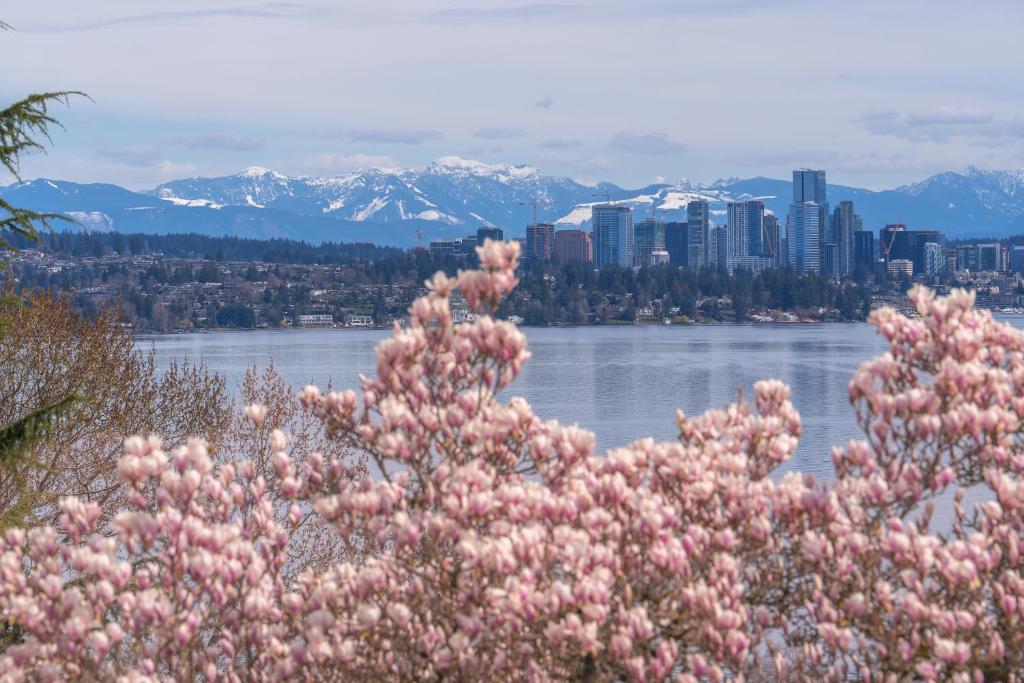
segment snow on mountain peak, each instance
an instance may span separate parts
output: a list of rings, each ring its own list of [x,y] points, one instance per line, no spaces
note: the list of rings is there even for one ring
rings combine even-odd
[[[241,173],[237,174],[242,177],[255,179],[264,177],[268,175],[275,179],[285,179],[286,176],[264,167],[258,166],[252,166],[245,168]]]
[[[492,177],[506,183],[515,180],[520,180],[538,176],[539,172],[536,168],[526,165],[496,164],[490,164],[453,155],[440,157],[428,166],[428,171],[440,172],[453,171],[462,171],[479,176]]]

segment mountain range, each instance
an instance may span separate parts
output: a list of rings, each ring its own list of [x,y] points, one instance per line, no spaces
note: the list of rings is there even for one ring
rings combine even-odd
[[[534,219],[567,227],[584,227],[589,223],[592,204],[610,201],[633,207],[637,221],[655,212],[661,220],[685,220],[686,203],[696,198],[711,201],[713,218],[724,223],[726,201],[759,197],[772,212],[784,219],[792,192],[790,181],[760,177],[722,179],[710,184],[693,184],[685,180],[632,189],[605,182],[590,186],[565,177],[547,175],[528,165],[486,164],[449,155],[419,169],[373,168],[331,177],[289,176],[256,166],[230,176],[176,180],[137,193],[118,186],[38,179],[0,187],[0,196],[18,207],[69,214],[81,229],[153,233],[185,232],[265,238],[286,237],[312,241],[366,241],[403,247],[415,245],[419,228],[425,240],[471,234],[481,225],[501,225],[509,236],[520,236]],[[887,223],[905,223],[911,228],[936,228],[952,238],[1007,235],[1024,232],[1024,169],[996,171],[968,167],[965,171],[939,173],[917,183],[881,191],[829,184],[828,200],[832,206],[843,200],[852,200],[865,228],[875,230]]]

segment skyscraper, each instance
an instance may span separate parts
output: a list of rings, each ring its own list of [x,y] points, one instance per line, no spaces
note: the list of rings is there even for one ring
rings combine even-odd
[[[655,220],[645,220],[635,224],[633,231],[634,266],[641,267],[651,265],[651,254],[655,251],[665,251],[665,243],[664,224]]]
[[[670,256],[670,264],[679,267],[687,266],[688,240],[686,221],[664,222],[665,238],[665,247]]]
[[[837,270],[836,275],[843,276],[849,275],[853,269],[853,234],[857,227],[858,218],[854,212],[853,202],[845,200],[838,204],[833,214],[831,225],[832,229],[828,241],[836,243],[838,250]]]
[[[874,266],[874,234],[868,230],[859,230],[854,232],[854,249],[853,272],[860,271],[867,273],[873,272]]]
[[[632,213],[629,207],[606,204],[594,206],[592,216],[593,247],[595,264],[599,267],[610,264],[628,267],[633,266],[633,242]]]
[[[591,263],[593,259],[593,251],[591,237],[585,230],[570,229],[556,231],[554,238],[554,259],[562,264],[569,263]]]
[[[772,259],[772,264],[776,267],[780,267],[785,260],[782,250],[780,224],[777,216],[773,214],[765,214],[763,220],[763,226],[762,255]]]
[[[821,206],[814,202],[791,203],[787,223],[788,264],[799,272],[808,272],[819,273],[821,268],[820,255],[822,224],[824,213]]]
[[[793,171],[793,203],[798,204],[809,202],[813,202],[823,207],[827,205],[826,192],[826,172],[822,170],[798,169]]]
[[[554,246],[555,227],[551,224],[536,224],[527,226],[526,233],[526,258],[543,261],[551,259]]]
[[[710,216],[709,204],[704,199],[688,202],[687,209],[687,266],[698,270],[708,264],[709,256],[707,249],[707,243],[709,238]]]
[[[749,201],[731,202],[727,203],[728,249],[728,257],[732,263],[749,256],[761,256],[763,247],[764,205],[760,200],[747,200]]]

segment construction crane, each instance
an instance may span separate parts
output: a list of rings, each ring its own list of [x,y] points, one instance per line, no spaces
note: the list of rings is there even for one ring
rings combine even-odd
[[[533,210],[533,220],[532,225],[537,225],[537,211],[538,205],[551,206],[553,202],[535,199],[531,201],[518,201],[517,204],[521,206],[532,206]]]
[[[600,193],[592,194],[593,197],[604,197],[605,199],[605,203],[607,204],[611,204],[610,193],[605,192],[607,193]]]
[[[417,248],[420,249],[422,248],[422,242],[423,228],[421,224],[417,228],[416,232],[417,238]]]

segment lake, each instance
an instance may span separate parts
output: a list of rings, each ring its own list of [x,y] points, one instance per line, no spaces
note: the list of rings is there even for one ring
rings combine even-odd
[[[525,396],[540,417],[579,424],[595,432],[601,450],[623,445],[644,435],[667,440],[677,437],[674,415],[678,407],[690,415],[733,401],[740,387],[749,398],[756,379],[779,378],[792,388],[794,402],[803,417],[804,435],[796,456],[785,467],[829,477],[832,471],[830,447],[859,435],[848,400],[847,384],[857,365],[884,350],[885,345],[872,326],[860,323],[742,326],[599,326],[560,328],[524,328],[533,356],[508,394]],[[292,329],[243,332],[219,332],[139,337],[141,347],[154,349],[160,367],[175,358],[190,358],[225,376],[230,386],[237,387],[248,365],[263,367],[273,362],[285,379],[297,388],[309,384],[357,387],[357,374],[374,372],[374,345],[391,332],[382,330],[321,329]]]

